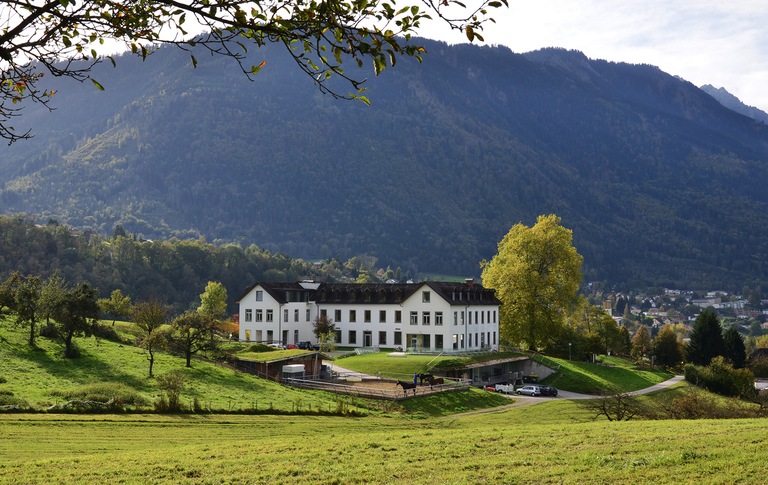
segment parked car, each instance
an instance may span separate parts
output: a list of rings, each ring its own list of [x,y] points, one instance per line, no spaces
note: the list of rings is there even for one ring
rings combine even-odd
[[[310,341],[301,341],[297,344],[299,349],[306,350],[312,350],[312,346],[313,347]]]
[[[523,395],[536,396],[542,396],[542,391],[541,386],[537,385],[527,385],[517,390],[517,394]]]
[[[295,349],[299,349],[298,345],[294,344],[287,344],[285,347],[286,350]]]
[[[558,394],[558,390],[554,387],[548,386],[540,386],[542,391],[542,395],[545,396],[555,396],[555,398]]]

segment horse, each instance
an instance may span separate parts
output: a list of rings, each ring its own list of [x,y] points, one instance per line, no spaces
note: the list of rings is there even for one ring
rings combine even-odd
[[[418,375],[420,382],[421,385],[423,385],[424,381],[434,377],[434,375],[430,374],[419,373]]]
[[[441,376],[437,378],[431,377],[427,379],[427,381],[430,385],[431,386],[444,384],[444,380]]]
[[[407,394],[407,390],[413,389],[414,394],[415,396],[417,384],[416,383],[406,382],[398,380],[396,384],[396,388],[399,384],[403,389],[405,394]]]

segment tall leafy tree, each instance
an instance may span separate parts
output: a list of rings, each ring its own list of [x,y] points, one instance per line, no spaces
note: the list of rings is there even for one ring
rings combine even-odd
[[[640,325],[640,326],[632,339],[632,349],[631,354],[633,358],[639,361],[644,365],[643,357],[651,348],[651,339],[649,329],[644,325]]]
[[[155,295],[146,300],[137,302],[132,308],[132,317],[136,325],[143,333],[141,341],[141,346],[148,352],[149,370],[149,376],[153,377],[153,368],[155,357],[155,352],[167,346],[167,340],[160,328],[165,324],[167,317],[167,311],[165,303]]]
[[[619,327],[619,336],[618,343],[616,349],[618,353],[626,355],[626,354],[630,353],[632,346],[631,338],[629,330],[626,326]]]
[[[572,231],[560,225],[561,219],[555,215],[538,216],[537,222],[532,228],[521,224],[515,225],[498,245],[498,253],[492,259],[481,263],[483,283],[487,287],[496,289],[496,295],[503,303],[500,312],[500,333],[503,340],[518,343],[524,343],[530,348],[540,348],[557,335],[564,322],[564,312],[577,302],[576,293],[582,278],[581,272],[582,258],[572,244]]]
[[[652,345],[651,353],[655,358],[656,364],[669,368],[676,366],[683,362],[684,358],[683,352],[681,346],[673,329],[670,325],[665,325],[653,340]]]
[[[16,271],[2,286],[2,293],[6,294],[5,301],[6,304],[16,315],[15,323],[20,326],[28,326],[30,330],[28,342],[30,346],[35,346],[36,326],[40,316],[40,305],[41,283],[39,276],[33,276],[23,277]]]
[[[189,50],[196,45],[212,54],[231,57],[250,79],[267,64],[247,65],[248,46],[260,47],[268,43],[282,44],[301,70],[310,76],[320,89],[338,97],[359,98],[363,79],[355,79],[342,69],[343,59],[362,66],[364,61],[371,61],[377,76],[388,64],[394,66],[397,58],[404,55],[418,57],[424,49],[411,39],[411,33],[418,33],[422,19],[440,18],[450,27],[465,32],[469,41],[483,40],[479,32],[488,17],[488,9],[506,4],[507,0],[480,0],[466,5],[458,0],[429,1],[397,8],[390,2],[380,1],[328,0],[317,2],[263,0],[248,2],[238,0],[132,1],[82,0],[78,1],[43,0],[39,1],[4,2],[0,7],[4,27],[0,35],[0,66],[3,72],[3,88],[0,92],[0,136],[13,140],[30,137],[29,133],[16,133],[6,122],[17,114],[27,99],[47,106],[56,90],[39,88],[39,81],[46,71],[56,76],[66,76],[82,81],[88,79],[90,69],[100,58],[104,40],[114,40],[123,44],[135,54],[144,58],[160,45],[175,45]],[[339,94],[324,81],[333,76],[348,81],[354,91],[348,95]],[[208,32],[192,40],[186,40],[190,26]],[[93,80],[97,88],[104,89],[97,81]],[[198,61],[191,55],[192,66]]]
[[[41,289],[40,302],[40,315],[46,319],[46,324],[50,324],[50,319],[53,314],[60,305],[68,290],[65,280],[59,275],[58,270],[46,280]]]
[[[722,355],[731,362],[735,369],[739,369],[744,368],[746,360],[746,347],[743,338],[735,328],[729,328],[723,336],[724,350]]]
[[[327,315],[323,315],[315,318],[313,322],[313,332],[319,341],[322,335],[333,334],[335,338],[335,331],[336,329],[335,324],[332,319],[329,319]]]
[[[209,281],[207,285],[204,293],[200,295],[201,301],[200,307],[198,307],[197,312],[212,320],[222,320],[226,315],[227,301],[227,293],[226,289],[221,283]]]
[[[716,311],[711,308],[707,308],[699,314],[694,324],[686,350],[686,359],[693,364],[703,366],[709,365],[710,361],[716,356],[723,355],[724,351],[724,343],[721,326]]]
[[[52,329],[56,336],[62,339],[65,345],[65,357],[76,357],[72,344],[73,337],[90,336],[92,333],[93,325],[97,323],[99,316],[99,309],[96,299],[98,292],[87,283],[82,282],[74,288],[64,293],[52,316],[54,322]]]
[[[114,325],[117,318],[127,316],[131,314],[130,296],[123,296],[121,289],[116,289],[111,293],[111,297],[108,299],[99,299],[98,302],[102,312],[113,316],[113,320],[112,325]]]
[[[172,323],[172,347],[185,355],[186,363],[186,367],[191,367],[191,361],[192,355],[203,352],[216,350],[218,340],[214,337],[218,329],[217,322],[197,312],[189,312],[176,318]]]

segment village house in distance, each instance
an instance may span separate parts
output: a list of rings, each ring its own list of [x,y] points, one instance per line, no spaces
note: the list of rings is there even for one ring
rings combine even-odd
[[[423,351],[498,349],[499,309],[501,302],[495,295],[495,290],[484,288],[469,278],[464,283],[443,282],[358,284],[305,281],[291,283],[259,282],[247,288],[237,301],[239,308],[240,340],[248,342],[277,343],[284,345],[306,341],[316,342],[312,322],[318,317],[327,316],[336,325],[336,344],[354,347],[413,348]]]

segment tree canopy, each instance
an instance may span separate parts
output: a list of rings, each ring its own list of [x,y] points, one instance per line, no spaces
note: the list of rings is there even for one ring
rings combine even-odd
[[[56,89],[40,88],[40,80],[47,72],[55,76],[66,76],[82,81],[87,80],[92,66],[101,59],[105,41],[117,41],[143,59],[161,45],[175,45],[187,51],[198,45],[213,54],[232,58],[249,79],[267,64],[246,65],[246,54],[251,46],[261,47],[268,43],[283,44],[301,71],[311,76],[322,91],[337,97],[367,100],[361,95],[364,79],[356,79],[345,72],[342,66],[344,57],[362,67],[366,60],[371,62],[377,76],[388,64],[394,66],[399,55],[418,57],[423,48],[411,42],[411,35],[418,32],[422,21],[436,17],[466,34],[469,41],[483,40],[479,32],[486,21],[491,20],[487,9],[506,5],[508,0],[481,0],[466,4],[456,0],[423,0],[417,4],[397,6],[394,1],[372,0],[332,0],[304,2],[297,0],[261,0],[246,2],[238,0],[131,1],[89,0],[24,0],[2,3],[0,13],[5,21],[0,38],[0,67],[3,73],[0,95],[0,136],[11,141],[32,136],[29,131],[18,134],[7,122],[19,114],[26,99],[48,106]],[[349,82],[356,92],[348,94],[339,94],[325,82],[334,75]],[[197,59],[191,54],[192,67],[197,65]],[[103,89],[96,79],[92,79],[97,88]],[[205,34],[192,37],[199,30]]]
[[[513,343],[524,343],[533,349],[543,346],[556,336],[562,327],[564,319],[564,312],[577,302],[577,291],[582,278],[581,272],[582,258],[572,244],[572,231],[561,226],[561,219],[555,215],[538,216],[537,223],[531,228],[520,223],[515,225],[498,245],[498,253],[491,260],[481,262],[483,283],[487,287],[496,289],[496,295],[504,304],[500,310],[500,335],[503,340]]]

